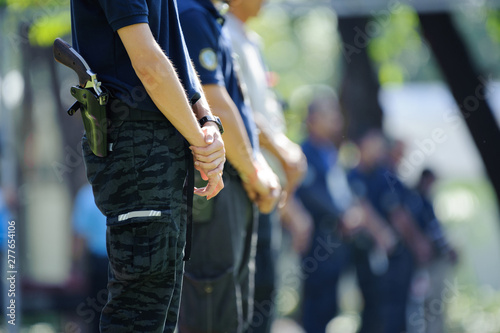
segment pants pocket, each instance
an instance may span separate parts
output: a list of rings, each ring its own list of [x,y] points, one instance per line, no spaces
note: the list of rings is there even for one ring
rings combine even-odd
[[[149,223],[147,224],[129,224],[121,226],[112,226],[107,228],[107,246],[110,266],[116,279],[123,281],[132,281],[151,274],[157,274],[165,272],[168,269],[169,261],[174,259],[169,252],[169,235],[166,231],[167,224],[163,223]]]
[[[236,286],[233,272],[232,268],[214,279],[198,279],[185,272],[181,306],[180,323],[181,331],[222,332],[237,332],[239,323],[242,315],[237,305],[237,298],[239,293]]]

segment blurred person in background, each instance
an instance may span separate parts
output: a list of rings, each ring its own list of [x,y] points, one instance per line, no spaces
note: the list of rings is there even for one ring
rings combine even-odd
[[[446,307],[443,301],[443,293],[445,289],[445,281],[449,271],[450,264],[456,264],[458,258],[456,250],[452,247],[448,241],[440,221],[437,218],[434,212],[431,196],[431,192],[437,178],[433,171],[429,169],[424,169],[416,186],[410,197],[409,205],[422,231],[430,240],[432,244],[432,257],[429,262],[418,269],[414,276],[408,310],[408,333],[416,333],[420,332],[431,333],[439,333],[444,332],[444,320]]]
[[[353,204],[353,199],[344,170],[340,165],[336,144],[340,143],[343,131],[343,120],[337,100],[332,96],[321,96],[315,98],[309,106],[306,122],[307,126],[308,137],[302,144],[303,151],[307,159],[308,167],[306,175],[297,192],[297,197],[311,216],[313,220],[313,230],[310,244],[302,257],[302,273],[304,277],[301,310],[301,324],[307,333],[324,333],[328,324],[338,313],[337,291],[339,278],[342,271],[348,263],[349,255],[348,246],[342,240],[340,224],[344,216]]]
[[[230,11],[227,15],[225,24],[229,33],[240,71],[241,84],[245,86],[246,96],[252,109],[257,127],[259,131],[259,141],[264,157],[279,178],[283,191],[285,206],[282,211],[296,210],[301,208],[289,208],[296,204],[293,198],[293,194],[306,169],[306,160],[299,146],[285,136],[286,126],[282,107],[268,82],[268,72],[260,48],[260,37],[246,26],[248,19],[257,16],[264,1],[232,0],[230,4]],[[276,280],[276,268],[279,252],[281,231],[279,208],[268,214],[259,214],[257,245],[253,319],[249,331],[267,333],[271,332],[271,327],[275,313],[275,296],[277,291]],[[289,214],[286,226],[288,226],[299,250],[305,247],[309,220],[298,219],[300,214]]]
[[[351,170],[348,176],[350,185],[357,197],[369,204],[372,212],[377,218],[384,222],[385,227],[391,230],[396,239],[394,246],[390,246],[384,251],[374,245],[373,236],[367,238],[363,245],[353,244],[353,258],[360,288],[364,303],[360,333],[398,333],[406,331],[406,308],[415,262],[420,265],[430,261],[431,248],[427,239],[420,231],[410,212],[406,207],[404,187],[387,163],[388,157],[388,149],[385,137],[378,130],[370,130],[357,141],[360,153],[360,160],[358,166]]]
[[[81,315],[84,321],[87,325],[87,332],[99,332],[99,320],[102,308],[107,298],[108,260],[106,246],[106,218],[100,211],[95,204],[91,184],[86,184],[80,188],[75,198],[72,216],[73,223],[74,241],[73,245],[75,264],[84,270],[88,287],[85,305],[77,307],[77,314]]]
[[[430,261],[420,265],[416,264],[414,268],[415,271],[411,287],[408,308],[408,332],[442,332],[444,328],[444,308],[442,302],[442,294],[449,264],[455,264],[457,260],[457,254],[454,248],[449,244],[440,222],[435,215],[430,195],[436,179],[434,172],[429,169],[424,169],[416,186],[413,190],[402,183],[395,184],[399,189],[409,210],[417,224],[418,228],[430,243],[432,250]],[[388,179],[393,184],[395,175],[405,153],[406,147],[404,142],[396,139],[390,141],[390,149],[388,158],[391,175]]]
[[[233,53],[224,18],[221,12],[228,9],[227,4],[222,1],[198,0],[184,0],[178,2],[180,20],[188,49],[196,69],[209,104],[214,114],[220,117],[225,127],[225,144],[227,160],[223,176],[225,188],[214,201],[198,200],[194,203],[192,260],[186,266],[179,324],[179,332],[242,332],[250,325],[253,306],[253,285],[257,214],[253,202],[263,214],[271,213],[277,203],[281,190],[278,179],[263,157],[259,149],[258,134],[250,107],[245,101],[244,92],[233,61]]]

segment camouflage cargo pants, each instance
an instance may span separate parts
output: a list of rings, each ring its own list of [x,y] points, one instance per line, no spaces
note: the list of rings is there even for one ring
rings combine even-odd
[[[107,217],[107,247],[109,260],[108,299],[101,316],[101,332],[174,332],[177,320],[183,271],[183,254],[185,243],[186,215],[186,193],[184,189],[187,166],[186,152],[183,138],[167,120],[163,121],[126,121],[111,129],[108,136],[113,145],[107,157],[101,158],[92,154],[84,137],[83,147],[88,179],[92,185],[97,206]]]

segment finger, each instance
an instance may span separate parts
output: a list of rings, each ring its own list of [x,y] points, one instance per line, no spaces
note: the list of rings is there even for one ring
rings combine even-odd
[[[216,177],[209,179],[208,183],[205,187],[201,189],[197,189],[195,193],[200,196],[206,196],[208,200],[209,199],[213,197],[221,190],[217,188],[218,183],[223,180],[222,179],[221,177]]]
[[[210,133],[208,132],[205,136],[205,142],[210,145],[211,144],[212,144],[214,140],[214,136]]]
[[[217,158],[224,157],[225,155],[225,151],[223,150],[218,150],[208,155],[198,154],[195,153],[194,155],[194,159],[198,161],[205,162],[210,162],[216,159]]]
[[[220,140],[215,140],[210,144],[204,147],[192,146],[188,147],[196,154],[203,155],[209,155],[215,152],[215,151],[222,150],[224,146],[222,141]]]
[[[194,187],[194,194],[200,196],[205,196],[204,193],[204,188],[200,188]]]
[[[207,175],[209,177],[211,177],[219,173],[223,174],[225,159],[223,159],[219,162],[221,163],[214,169],[208,172]]]
[[[215,190],[211,195],[207,196],[208,201],[209,200],[216,196],[224,187],[224,183],[222,178],[221,178]]]
[[[211,175],[215,174],[219,174],[222,170],[222,169],[217,171],[217,172],[214,171],[222,165],[223,168],[223,165],[224,159],[221,157],[213,161],[206,163],[198,161],[195,162],[195,167],[203,169],[207,174],[211,172],[212,171]]]
[[[250,184],[246,183],[247,182],[242,182],[242,184],[249,198],[252,202],[254,202],[257,196],[256,192],[253,189]]]
[[[203,169],[195,164],[195,169],[199,171],[201,176],[204,181],[207,181],[208,179],[208,177]]]
[[[209,194],[207,193],[209,185],[208,183],[205,187],[201,188],[195,188],[193,193],[199,196],[205,197]]]

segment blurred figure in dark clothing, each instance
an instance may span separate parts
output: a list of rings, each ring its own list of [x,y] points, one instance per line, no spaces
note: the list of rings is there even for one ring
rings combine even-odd
[[[372,208],[372,213],[379,220],[384,221],[385,227],[392,231],[398,241],[394,246],[383,249],[374,242],[365,241],[361,246],[358,242],[354,242],[353,251],[353,257],[358,279],[358,283],[363,297],[364,303],[360,333],[400,333],[406,331],[406,308],[411,280],[414,269],[414,263],[424,263],[429,260],[431,251],[429,244],[424,236],[420,231],[407,208],[405,203],[406,191],[403,185],[387,164],[387,144],[383,135],[378,131],[373,130],[367,133],[359,140],[360,162],[358,166],[349,172],[348,178],[350,185],[357,197]],[[376,240],[375,234],[370,233],[368,239]]]
[[[419,180],[412,197],[411,208],[417,219],[419,226],[432,243],[433,247],[433,258],[438,257],[443,257],[450,260],[454,264],[457,259],[457,254],[454,248],[449,244],[441,224],[435,214],[430,193],[437,178],[433,171],[429,169],[424,169]]]
[[[340,274],[348,261],[348,248],[341,240],[339,224],[343,215],[350,207],[352,203],[352,197],[344,171],[339,164],[337,149],[335,145],[341,138],[343,126],[343,119],[337,101],[332,97],[322,97],[313,101],[309,107],[307,121],[308,137],[301,146],[307,159],[308,170],[304,180],[297,192],[297,196],[305,208],[312,215],[314,229],[309,248],[302,257],[302,268],[305,279],[303,284],[302,307],[302,325],[307,333],[324,333],[328,322],[335,317],[338,311],[337,296],[337,287]]]
[[[444,332],[444,317],[445,307],[443,303],[443,292],[445,288],[445,280],[448,272],[449,264],[455,264],[457,260],[457,254],[454,248],[449,244],[440,222],[436,217],[430,196],[431,189],[436,180],[435,174],[430,169],[424,169],[415,190],[411,192],[408,203],[422,231],[432,243],[432,259],[426,264],[419,268],[414,277],[412,285],[410,299],[408,307],[408,333],[439,333]]]

